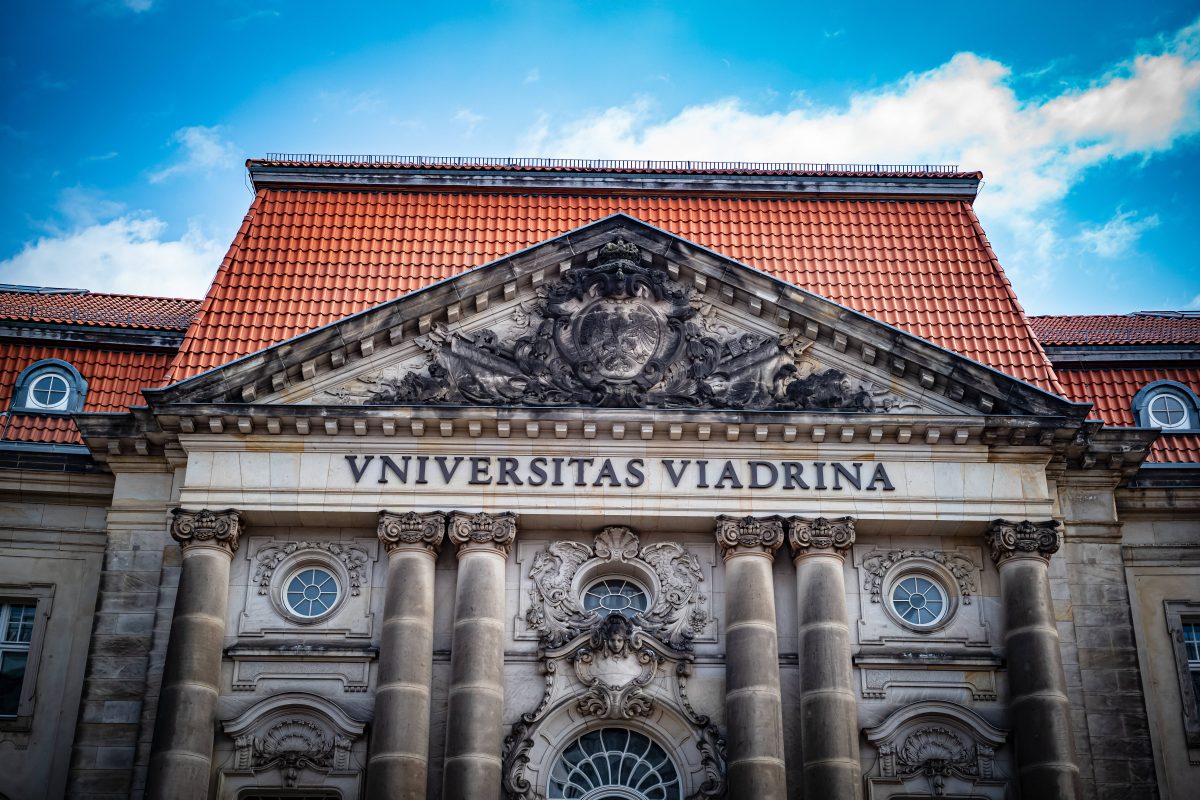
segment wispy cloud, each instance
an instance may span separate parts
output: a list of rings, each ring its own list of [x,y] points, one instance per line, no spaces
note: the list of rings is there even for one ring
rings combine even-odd
[[[1102,226],[1085,227],[1077,237],[1085,249],[1103,258],[1116,258],[1129,253],[1144,231],[1158,227],[1160,221],[1157,215],[1151,215],[1140,219],[1135,211],[1119,211]]]
[[[155,4],[155,0],[122,0],[122,4],[128,9],[136,13],[141,13],[151,10]]]
[[[534,83],[539,81],[541,77],[539,69],[536,67],[529,69],[524,78],[524,83]]]
[[[474,131],[486,118],[486,117],[467,108],[461,108],[453,115],[453,120],[463,125],[465,129],[464,136],[470,137]]]
[[[172,142],[179,146],[179,156],[174,163],[151,173],[149,178],[152,183],[158,183],[179,174],[198,172],[207,172],[220,167],[226,167],[236,162],[236,149],[232,144],[221,137],[221,127],[191,126],[178,129],[172,137]]]
[[[1011,69],[1001,62],[962,52],[941,66],[876,90],[853,94],[843,106],[808,103],[786,112],[759,113],[736,96],[690,107],[666,118],[656,115],[654,103],[646,98],[539,131],[530,140],[543,154],[570,157],[726,160],[738,156],[754,160],[841,162],[952,163],[983,171],[988,182],[977,204],[994,238],[1006,241],[1006,264],[1036,281],[1047,282],[1063,246],[1072,241],[1095,252],[1115,253],[1153,223],[1149,219],[1117,219],[1087,236],[1074,237],[1063,232],[1061,202],[1091,168],[1116,158],[1151,156],[1200,131],[1200,19],[1160,43],[1155,50],[1140,53],[1084,87],[1068,89],[1048,98],[1022,99],[1015,94]]]

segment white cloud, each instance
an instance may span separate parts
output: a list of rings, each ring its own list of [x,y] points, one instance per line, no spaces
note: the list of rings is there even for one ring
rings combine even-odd
[[[1116,258],[1128,253],[1144,231],[1157,227],[1160,223],[1158,216],[1154,215],[1139,219],[1137,213],[1132,211],[1119,211],[1107,222],[1101,226],[1084,228],[1077,238],[1085,249],[1103,258]]]
[[[540,81],[540,70],[535,67],[528,70],[524,79],[524,83],[532,83]]]
[[[194,172],[206,172],[237,163],[235,146],[221,137],[221,127],[191,126],[178,129],[172,137],[172,141],[180,146],[182,151],[178,160],[174,163],[152,173],[149,178],[152,183],[158,183],[176,175]]]
[[[460,108],[454,115],[453,120],[462,124],[465,126],[464,136],[470,137],[474,131],[476,127],[484,121],[486,117],[471,110],[466,108]]]
[[[123,0],[123,5],[130,10],[136,13],[141,13],[150,10],[153,6],[155,0]]]
[[[29,285],[84,288],[99,291],[199,298],[203,297],[226,249],[217,242],[207,238],[194,224],[178,239],[165,238],[168,224],[148,214],[125,214],[106,222],[94,222],[57,236],[44,237],[26,245],[23,250],[11,258],[0,262],[0,282]]]
[[[910,75],[881,89],[852,95],[843,106],[820,105],[807,101],[786,112],[757,112],[735,97],[688,107],[664,119],[647,97],[551,128],[542,123],[527,137],[537,153],[562,157],[890,163],[952,163],[985,173],[986,185],[976,204],[994,240],[1004,240],[1003,258],[1013,272],[1046,284],[1065,243],[1112,250],[1150,220],[1117,222],[1103,234],[1074,238],[1062,233],[1060,203],[1090,168],[1113,158],[1153,155],[1200,130],[1200,20],[1163,42],[1155,52],[1138,55],[1091,84],[1047,98],[1021,99],[1013,89],[1008,66],[967,52],[934,69]]]

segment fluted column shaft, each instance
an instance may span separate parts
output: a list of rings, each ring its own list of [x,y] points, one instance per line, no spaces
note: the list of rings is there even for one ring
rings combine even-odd
[[[504,688],[505,590],[505,563],[516,533],[516,516],[512,514],[469,514],[453,512],[447,533],[457,548],[458,564],[443,784],[444,800],[487,800],[498,795],[501,784],[502,721]]]
[[[729,797],[769,800],[786,798],[786,780],[782,727],[782,701],[779,677],[777,629],[772,572],[773,555],[783,541],[783,520],[778,517],[755,518],[718,516],[715,533],[725,559],[725,612],[727,775]]]
[[[798,593],[798,646],[803,789],[805,798],[862,798],[861,772],[856,697],[853,686],[852,657],[843,568],[844,559],[855,540],[854,519],[847,517],[832,520],[793,517],[789,521],[789,537],[796,569]]]
[[[1075,761],[1066,683],[1048,576],[1049,557],[1060,548],[1056,521],[1039,522],[995,520],[986,535],[999,572],[1005,621],[1005,638],[1010,694],[1010,705],[1022,799],[1027,800],[1056,800],[1081,797],[1080,773]]]
[[[181,572],[169,638],[150,757],[146,797],[185,800],[206,800],[208,795],[224,639],[231,558],[238,546],[240,522],[236,511],[212,512],[207,510],[192,512],[176,509],[170,532],[183,548]]]
[[[428,750],[432,672],[435,561],[444,536],[446,519],[441,513],[399,515],[381,511],[377,533],[387,552],[388,565],[371,750],[367,767],[367,796],[403,800],[420,800],[426,797],[428,774]]]

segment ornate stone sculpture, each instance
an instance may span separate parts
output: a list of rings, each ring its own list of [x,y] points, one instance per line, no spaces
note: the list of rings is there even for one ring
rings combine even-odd
[[[855,542],[855,522],[853,517],[848,516],[834,519],[791,517],[788,522],[789,540],[794,556],[806,555],[820,552],[829,553],[843,557]]]
[[[217,546],[232,554],[237,551],[241,529],[238,512],[233,509],[216,512],[206,509],[194,512],[178,508],[173,511],[173,517],[170,531],[173,538],[183,547],[200,545]]]
[[[389,553],[398,548],[405,547],[421,547],[436,555],[443,540],[446,528],[446,515],[439,512],[420,514],[413,512],[398,514],[385,511],[380,511],[377,532],[379,538]]]
[[[440,326],[418,341],[428,355],[428,364],[401,377],[380,379],[364,403],[368,405],[437,404],[569,406],[873,411],[873,393],[836,368],[802,374],[796,362],[811,343],[793,331],[778,337],[732,330],[706,319],[693,289],[668,278],[666,272],[645,262],[637,247],[618,239],[604,246],[594,263],[572,269],[540,288],[537,302],[519,306],[509,332],[529,331],[520,336],[501,335],[490,329],[454,333]]]
[[[283,773],[284,787],[295,788],[300,770],[305,768],[324,773],[334,769],[344,770],[348,767],[350,740],[340,736],[330,737],[321,726],[303,718],[288,718],[277,723],[260,736],[243,736],[235,740],[237,768],[255,771],[276,767]]]
[[[778,516],[758,517],[748,516],[739,518],[720,514],[716,519],[715,534],[725,559],[740,551],[750,550],[772,554],[777,550],[784,540],[784,519]]]
[[[516,536],[517,515],[509,512],[499,514],[452,512],[447,531],[450,540],[458,547],[460,552],[465,548],[474,545],[486,545],[494,547],[506,557]]]
[[[642,635],[625,616],[619,613],[611,613],[592,629],[588,645],[576,650],[572,660],[577,675],[581,683],[588,687],[588,691],[576,704],[579,712],[585,716],[613,719],[630,719],[649,716],[654,707],[654,700],[642,690],[655,675],[662,658],[653,648],[646,646]]]
[[[1058,532],[1059,522],[1055,520],[1036,522],[1026,520],[1017,522],[1001,519],[992,521],[985,537],[990,547],[993,560],[999,565],[1010,559],[1017,557],[1038,557],[1047,561],[1061,546]]]
[[[636,615],[635,621],[647,632],[674,649],[691,651],[693,638],[703,631],[708,622],[701,590],[703,576],[698,559],[682,545],[672,542],[654,544],[640,549],[638,536],[627,527],[609,526],[595,538],[594,549],[572,541],[555,542],[535,555],[530,575],[534,585],[529,591],[530,605],[526,613],[526,621],[539,635],[544,647],[558,647],[598,621],[599,616],[583,611],[573,587],[576,573],[587,564],[590,570],[602,563],[615,564],[637,562],[654,572],[658,585],[653,604],[646,612]]]
[[[880,603],[882,586],[887,572],[900,563],[910,559],[924,559],[935,562],[945,568],[954,578],[959,588],[963,605],[970,605],[972,596],[977,590],[975,576],[976,564],[960,553],[929,549],[931,550],[893,550],[869,556],[862,561],[862,568],[866,575],[864,580],[863,589],[869,592],[872,603]]]
[[[350,594],[357,597],[366,578],[370,555],[361,547],[334,542],[322,541],[297,541],[263,547],[255,556],[256,565],[253,580],[259,585],[258,594],[263,595],[269,594],[272,577],[280,564],[293,554],[307,550],[325,552],[335,557],[345,566],[349,580]]]

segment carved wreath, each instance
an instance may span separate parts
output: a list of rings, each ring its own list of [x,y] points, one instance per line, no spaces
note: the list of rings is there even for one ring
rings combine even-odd
[[[954,578],[958,586],[964,605],[969,605],[973,594],[977,592],[975,577],[976,565],[968,558],[958,553],[933,550],[894,550],[869,556],[861,563],[866,575],[863,586],[864,590],[870,591],[871,603],[880,603],[883,583],[887,572],[904,560],[915,558],[923,558],[937,563],[946,569]]]
[[[673,541],[641,547],[638,537],[629,528],[614,526],[605,528],[596,538],[593,547],[570,541],[555,542],[535,555],[530,575],[534,585],[529,591],[530,606],[526,614],[527,625],[537,631],[544,647],[560,646],[599,621],[600,617],[583,609],[573,591],[573,578],[583,565],[592,561],[614,563],[637,560],[648,566],[658,578],[659,590],[650,609],[634,618],[636,623],[665,644],[678,650],[691,651],[693,639],[703,631],[709,619],[703,605],[707,599],[701,591],[703,576],[698,559],[683,546]]]
[[[350,592],[354,597],[359,595],[363,584],[367,579],[366,572],[370,557],[366,550],[358,546],[325,541],[298,541],[263,547],[256,555],[257,563],[253,578],[259,587],[258,594],[263,595],[269,594],[272,578],[279,565],[294,553],[305,550],[320,551],[328,553],[339,560],[345,567],[349,578]]]

